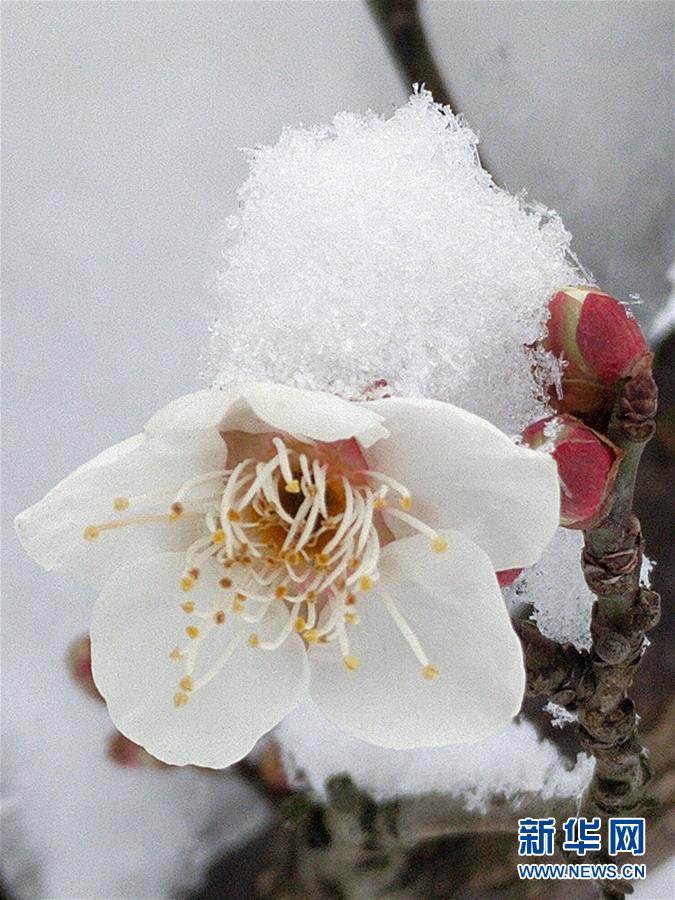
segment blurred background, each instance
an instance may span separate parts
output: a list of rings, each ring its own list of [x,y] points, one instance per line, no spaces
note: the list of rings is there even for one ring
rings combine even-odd
[[[672,611],[675,423],[673,305],[667,310],[673,227],[673,5],[669,2],[423,2],[416,22],[409,2],[261,2],[109,3],[9,3],[3,8],[4,392],[3,489],[3,880],[7,898],[86,898],[200,897],[252,897],[273,807],[238,774],[172,773],[114,765],[105,750],[111,727],[104,708],[74,688],[63,664],[68,645],[88,627],[91,593],[43,573],[22,553],[12,532],[13,517],[79,464],[135,430],[162,403],[199,386],[224,219],[235,209],[237,188],[247,174],[244,148],[275,141],[284,125],[322,123],[343,109],[389,112],[406,100],[415,70],[434,87],[440,78],[454,106],[480,134],[482,160],[499,183],[557,210],[573,234],[575,253],[605,289],[635,303],[633,310],[659,346],[657,368],[664,404],[659,434],[647,456],[637,501],[651,555],[659,560],[655,581]],[[638,704],[647,728],[668,730],[667,693],[652,690],[674,674],[664,646],[673,621],[667,618],[652,640],[665,642],[642,670]],[[525,897],[500,886],[456,888],[460,897]],[[423,68],[430,60],[417,41],[422,24],[439,73]],[[396,45],[407,68],[402,74],[386,40]]]

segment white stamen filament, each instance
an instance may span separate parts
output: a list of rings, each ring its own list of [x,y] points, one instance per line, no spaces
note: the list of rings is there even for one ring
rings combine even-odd
[[[433,541],[439,538],[438,532],[417,518],[404,511],[394,508],[386,508],[382,511],[386,514],[390,515],[406,523],[419,532],[428,536]]]
[[[232,655],[243,638],[243,634],[239,632],[229,643],[223,652],[210,669],[200,678],[194,684],[193,689],[193,693],[201,689],[216,677],[229,660]]]
[[[375,471],[367,470],[363,473],[370,479],[376,480],[393,489],[403,499],[410,499],[411,495],[407,488],[402,484],[391,477],[385,474]]]
[[[218,479],[224,479],[231,471],[225,469],[223,470],[217,470],[194,478],[184,483],[173,497],[173,502],[180,502],[191,490],[200,485]]]
[[[166,498],[174,497],[169,513],[139,516],[88,526],[84,536],[93,541],[101,531],[126,526],[192,520],[203,522],[205,532],[187,547],[181,587],[190,592],[199,582],[200,568],[207,563],[206,579],[215,565],[223,570],[208,611],[198,610],[189,599],[181,606],[201,624],[187,627],[189,642],[171,658],[184,660],[185,672],[180,694],[173,697],[177,707],[184,706],[190,694],[211,682],[226,664],[243,638],[243,632],[229,642],[210,670],[193,682],[192,677],[201,642],[232,614],[249,624],[263,623],[272,607],[286,614],[277,636],[262,642],[256,634],[249,636],[250,646],[269,651],[279,648],[295,629],[311,644],[337,641],[348,669],[356,671],[359,661],[350,654],[345,621],[356,626],[359,617],[349,611],[354,595],[367,591],[379,581],[380,538],[375,510],[391,515],[432,540],[433,549],[441,552],[447,545],[435,530],[408,512],[412,496],[405,486],[383,473],[367,470],[354,472],[354,478],[331,470],[331,463],[321,460],[320,449],[308,442],[303,453],[277,436],[273,438],[274,455],[267,459],[246,458],[229,469],[221,468],[190,479],[173,491],[166,490],[134,498],[133,502],[155,500],[165,509]],[[380,587],[378,594],[396,625],[430,679],[438,673],[429,663],[419,641],[391,598]],[[398,507],[381,503],[391,489],[401,498]],[[126,509],[133,499],[119,496],[112,505],[117,511]],[[198,487],[210,485],[199,495]]]
[[[383,602],[399,630],[408,643],[421,665],[425,667],[429,665],[428,659],[417,637],[399,611],[390,595],[386,591],[381,590],[380,595]]]
[[[285,641],[293,629],[296,617],[295,613],[291,610],[281,630],[276,638],[271,641],[261,641],[259,644],[260,649],[267,650],[274,650],[279,648]]]

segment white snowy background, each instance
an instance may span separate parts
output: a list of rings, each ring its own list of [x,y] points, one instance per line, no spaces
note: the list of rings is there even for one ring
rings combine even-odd
[[[219,262],[220,235],[247,167],[239,148],[275,141],[284,124],[325,122],[341,109],[390,111],[407,97],[364,6],[355,2],[121,4],[6,4],[4,11],[4,371],[3,768],[3,837],[5,870],[19,896],[33,898],[167,897],[195,874],[205,855],[244,839],[264,821],[264,811],[249,793],[228,778],[119,770],[106,763],[102,746],[109,727],[105,710],[71,688],[61,662],[67,642],[87,628],[92,598],[89,592],[40,572],[20,551],[11,530],[11,518],[81,462],[130,433],[164,401],[195,388],[214,300],[209,289]],[[457,3],[425,3],[424,14],[443,71],[464,115],[480,134],[486,160],[499,181],[556,208],[574,235],[574,249],[602,284],[621,295],[639,294],[643,303],[634,310],[648,325],[667,297],[672,198],[672,6],[668,3]]]

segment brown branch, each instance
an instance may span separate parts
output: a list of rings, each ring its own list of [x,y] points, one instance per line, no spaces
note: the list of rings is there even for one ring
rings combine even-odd
[[[387,43],[408,90],[415,83],[424,84],[432,93],[436,102],[455,108],[426,38],[419,11],[417,0],[367,0],[368,5]]]
[[[593,672],[589,654],[585,651],[579,651],[570,643],[560,644],[542,635],[533,621],[521,620],[514,621],[514,628],[520,638],[523,648],[527,682],[527,694],[532,695],[544,694],[553,702],[574,711],[594,690]]]
[[[403,80],[405,89],[409,91],[413,84],[423,85],[430,90],[436,102],[451,107],[454,113],[459,113],[459,107],[451,96],[428,42],[420,14],[418,0],[365,0],[388,46],[395,63]],[[490,168],[485,164],[483,154],[476,149],[476,156],[485,171],[490,172]]]
[[[543,637],[532,623],[519,623],[517,629],[524,648],[529,693],[544,693],[551,699],[577,712],[579,740],[583,748],[597,758],[595,772],[581,812],[586,817],[644,813],[647,804],[644,792],[653,772],[638,735],[636,710],[628,694],[645,647],[645,632],[659,622],[660,596],[640,585],[643,542],[640,525],[632,510],[636,475],[644,446],[653,434],[658,394],[652,375],[650,353],[638,361],[621,388],[608,428],[609,438],[625,452],[615,481],[613,504],[601,525],[586,532],[582,566],[587,583],[596,596],[591,626],[592,646],[589,656]],[[605,898],[620,898],[632,891],[628,884],[613,882],[600,885]]]
[[[596,684],[594,692],[579,708],[579,728],[582,745],[594,754],[597,760],[595,775],[589,793],[589,803],[605,814],[634,812],[644,805],[644,789],[652,773],[638,737],[635,708],[627,694],[645,646],[645,632],[658,622],[660,607],[659,595],[640,586],[643,540],[639,522],[632,512],[633,496],[639,462],[645,445],[653,435],[658,393],[651,372],[651,354],[638,362],[620,394],[609,427],[609,437],[625,452],[614,489],[614,501],[608,515],[599,527],[586,532],[582,563],[587,583],[597,597],[591,628],[593,670]]]

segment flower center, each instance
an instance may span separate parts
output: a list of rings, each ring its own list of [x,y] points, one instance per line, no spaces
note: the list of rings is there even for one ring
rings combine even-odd
[[[299,633],[308,647],[337,641],[346,667],[355,672],[360,662],[350,651],[347,627],[358,625],[359,617],[355,609],[359,596],[371,590],[380,578],[378,567],[382,543],[393,539],[386,525],[386,517],[396,518],[429,538],[433,551],[442,552],[448,548],[444,538],[410,513],[413,498],[405,487],[387,475],[369,469],[355,441],[320,444],[266,435],[260,437],[266,452],[261,452],[260,442],[247,436],[258,454],[247,455],[229,468],[210,472],[184,483],[173,496],[167,515],[142,515],[86,527],[84,537],[92,541],[103,531],[129,525],[195,519],[204,522],[204,533],[187,548],[180,586],[187,593],[196,585],[205,562],[222,567],[221,594],[214,599],[210,610],[198,610],[190,599],[181,604],[193,623],[186,627],[187,645],[172,649],[170,658],[184,662],[185,672],[173,701],[178,708],[186,705],[190,695],[213,680],[246,636],[241,628],[212,667],[198,679],[193,676],[199,644],[232,613],[252,626],[262,624],[274,604],[285,612],[284,623],[276,636],[263,640],[254,627],[248,632],[248,646],[268,651],[279,648],[292,633]],[[383,587],[377,593],[422,666],[423,677],[432,681],[439,672],[429,663],[420,642]],[[116,497],[114,508],[121,511],[148,499]]]

